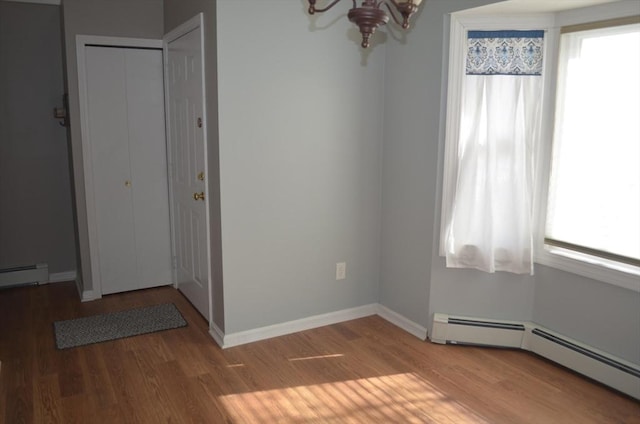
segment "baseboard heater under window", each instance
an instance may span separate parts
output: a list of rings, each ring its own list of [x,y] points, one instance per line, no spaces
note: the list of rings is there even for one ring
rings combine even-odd
[[[43,284],[47,282],[49,278],[48,265],[49,264],[43,263],[32,265],[0,269],[0,288],[5,287],[29,284]]]
[[[561,335],[531,322],[487,320],[467,317],[456,317],[445,314],[435,313],[430,341],[437,343],[516,348],[530,351],[640,400],[640,368],[634,364]]]

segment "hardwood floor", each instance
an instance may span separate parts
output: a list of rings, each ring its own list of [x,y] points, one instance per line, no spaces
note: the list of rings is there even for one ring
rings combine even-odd
[[[98,301],[80,304],[73,283],[60,283],[43,286],[0,290],[0,422],[8,423],[342,423],[640,423],[640,403],[531,354],[520,351],[436,345],[416,338],[378,317],[370,317],[223,350],[208,335],[206,322],[174,288],[166,287],[110,296]],[[160,303],[174,302],[189,323],[188,327],[66,350],[56,350],[52,325],[54,321]]]

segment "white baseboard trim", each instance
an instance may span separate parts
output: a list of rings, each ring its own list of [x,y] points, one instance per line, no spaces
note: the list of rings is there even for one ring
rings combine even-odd
[[[210,324],[209,333],[219,346],[224,349],[253,342],[338,323],[373,315],[377,315],[422,340],[427,340],[427,329],[392,310],[380,304],[370,304],[362,306],[314,316],[301,319],[230,334],[226,334],[214,324]]]
[[[55,273],[50,273],[49,276],[48,283],[65,282],[71,281],[75,281],[77,277],[77,273],[75,269],[70,271]]]
[[[101,293],[99,293],[93,290],[85,290],[83,282],[80,276],[76,274],[76,278],[74,279],[78,293],[80,297],[81,302],[86,302],[101,299],[102,297]]]
[[[385,306],[378,304],[378,308],[377,313],[379,316],[404,330],[422,340],[426,340],[428,331],[427,332],[427,328],[420,325],[412,321],[405,317],[390,309]]]
[[[96,291],[92,290],[84,290],[83,289],[82,294],[81,302],[86,302],[96,300],[101,298],[102,296],[97,293]]]
[[[214,340],[220,347],[224,347],[224,333],[214,322],[210,323],[209,333]]]
[[[324,314],[309,317],[301,319],[230,334],[224,334],[222,347],[227,348],[280,336],[342,322],[377,314],[378,304],[370,304],[362,306]]]

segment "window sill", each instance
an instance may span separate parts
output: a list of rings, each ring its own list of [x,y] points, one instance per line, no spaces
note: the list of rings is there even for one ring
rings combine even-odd
[[[535,262],[544,265],[579,275],[637,292],[640,292],[640,267],[622,264],[604,259],[555,247],[545,246],[542,252],[536,255]]]

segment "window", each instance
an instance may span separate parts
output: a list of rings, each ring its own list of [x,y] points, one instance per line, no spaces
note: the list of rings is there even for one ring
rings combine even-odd
[[[640,24],[619,25],[615,22],[602,24],[602,28],[571,27],[561,31],[552,165],[549,183],[545,231],[545,248],[554,253],[622,269],[640,264]]]
[[[633,265],[640,266],[640,24],[562,33],[561,37],[554,142],[545,234],[545,245]]]
[[[539,138],[541,117],[540,99],[543,87],[542,82],[544,30],[524,31],[504,30],[500,31],[468,31],[460,116],[459,135],[455,141],[457,169],[454,177],[456,182],[451,194],[452,206],[447,216],[445,254],[447,267],[474,268],[487,272],[504,271],[521,274],[533,273],[532,234],[533,163],[530,159]]]
[[[533,167],[534,195],[530,200],[532,225],[532,257],[535,262],[634,290],[640,291],[640,140],[640,36],[640,17],[555,29],[556,16],[546,14],[545,17],[513,17],[502,19],[464,16],[452,18],[446,126],[440,249],[441,257],[451,251],[450,239],[452,217],[463,202],[459,201],[460,168],[467,166],[462,159],[466,118],[464,114],[468,82],[465,74],[470,32],[477,31],[544,29],[544,44],[543,93],[533,101],[542,108],[539,145],[532,145],[524,162]]]

